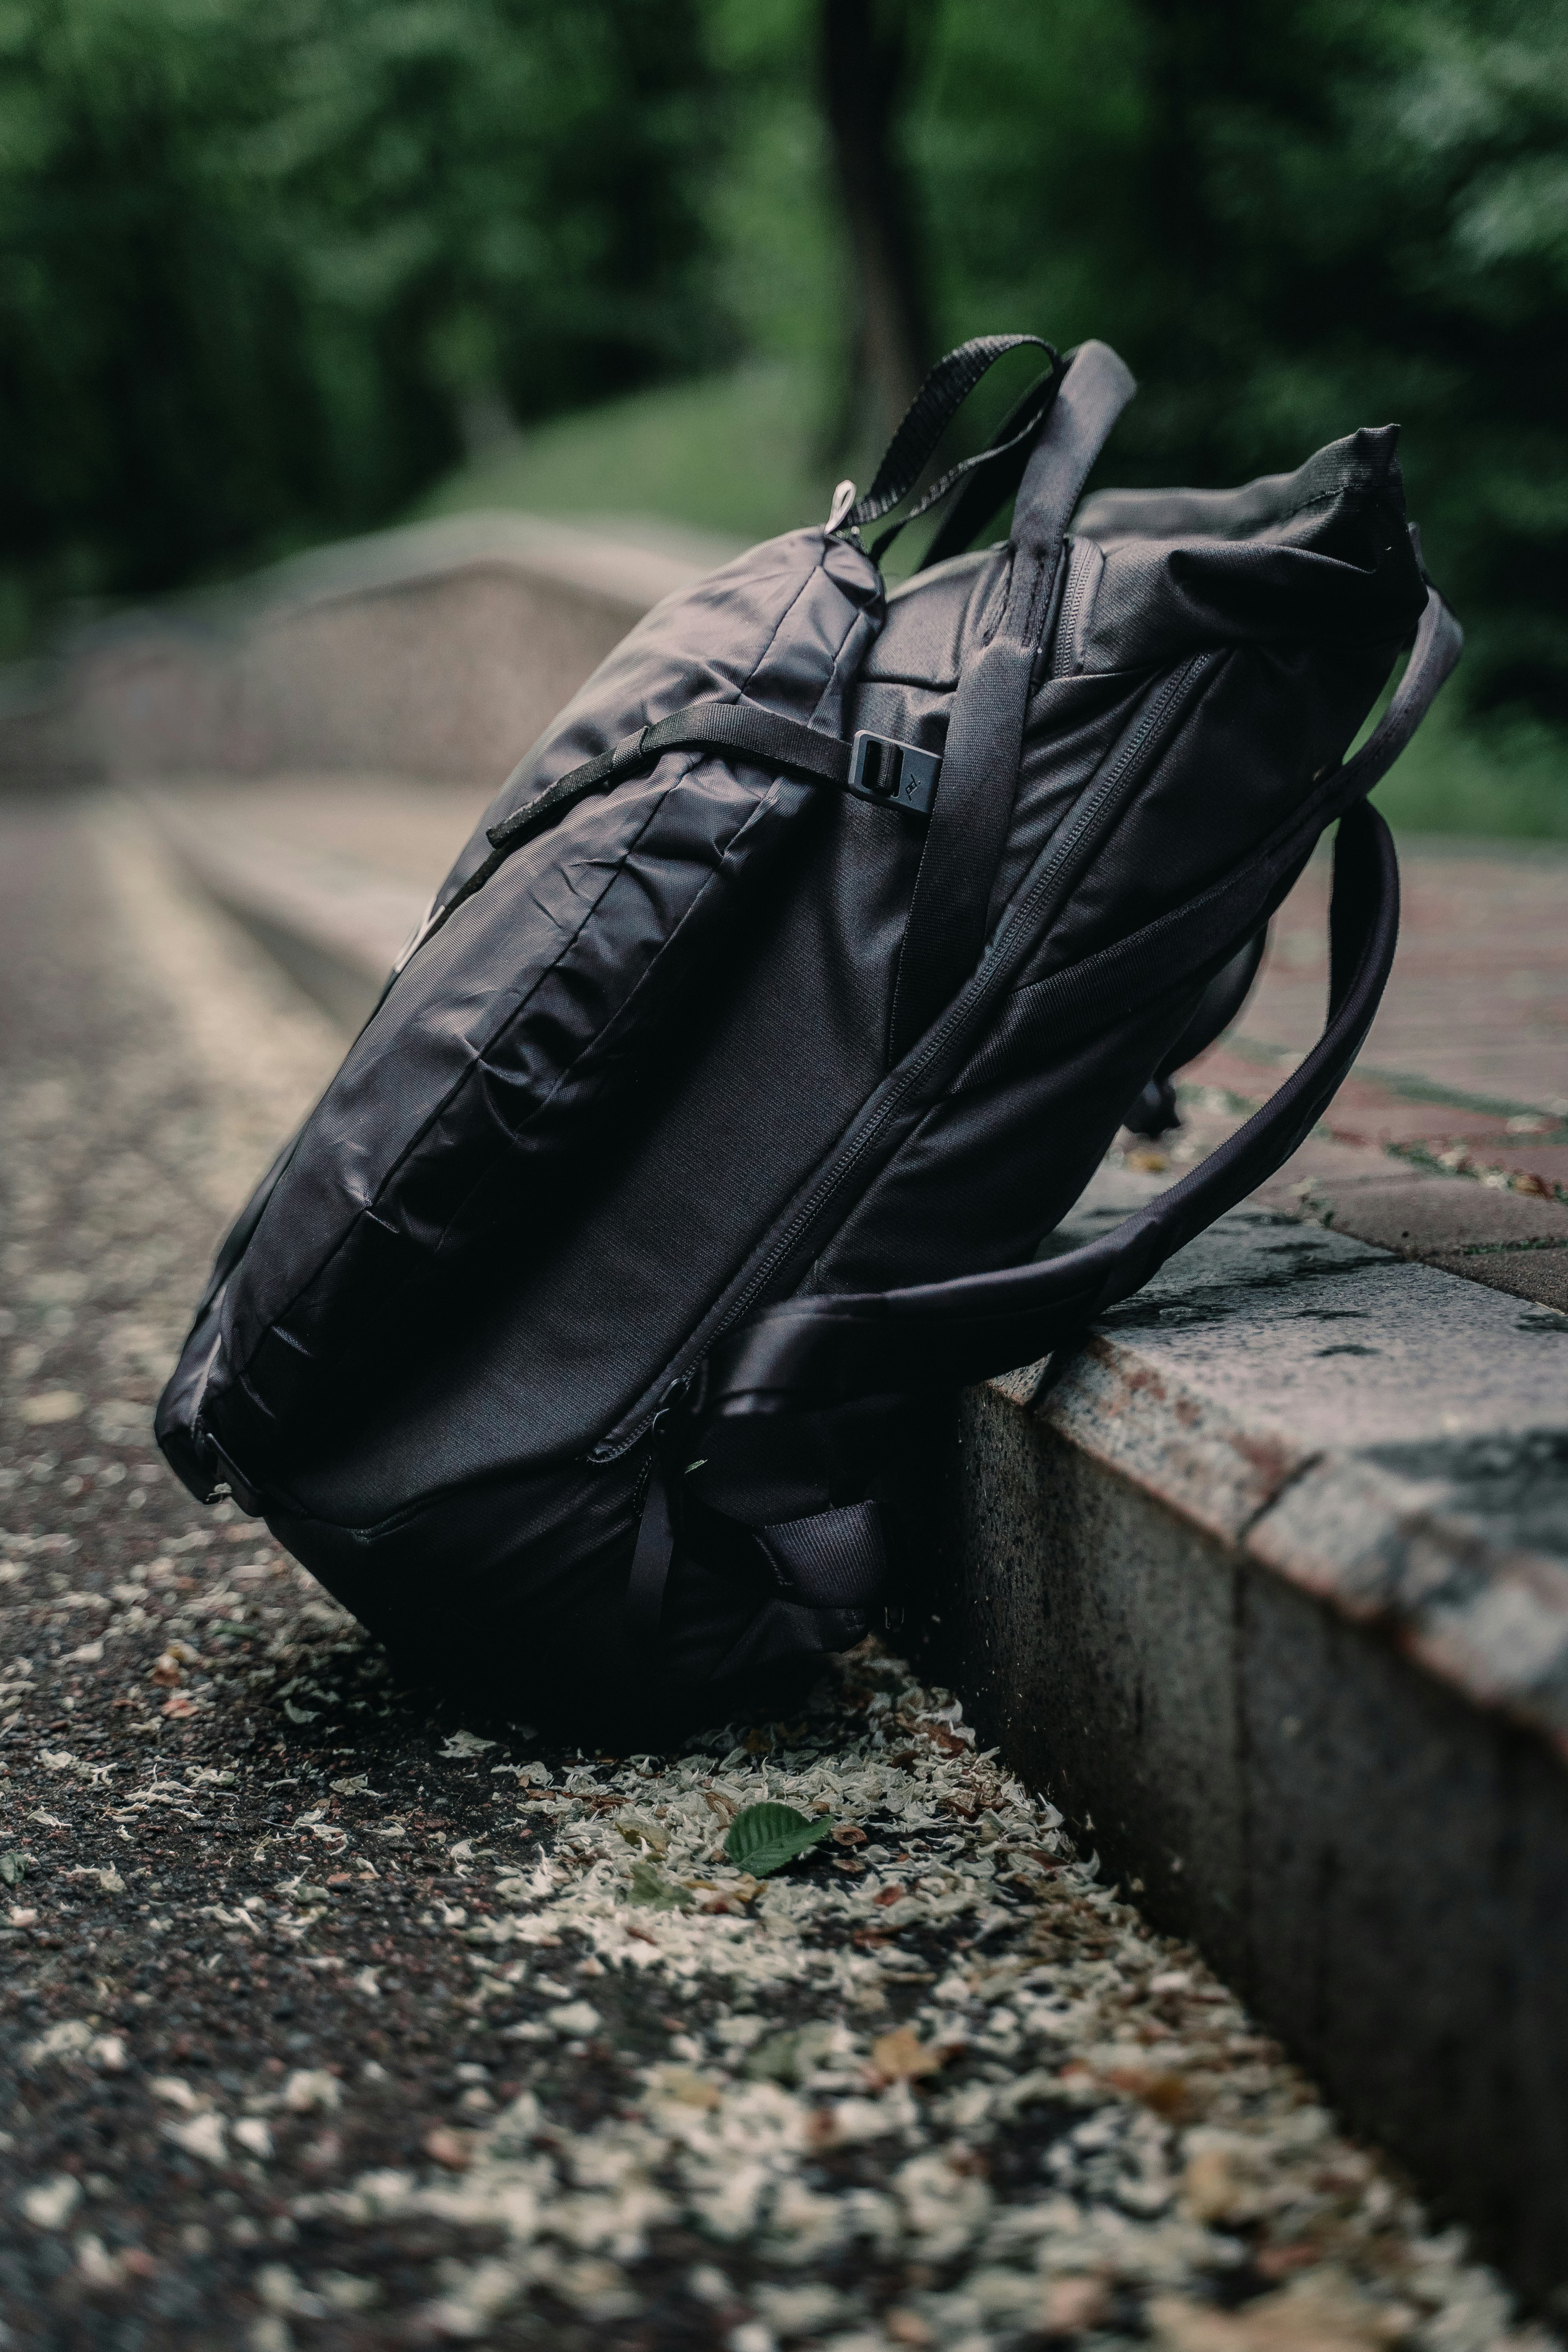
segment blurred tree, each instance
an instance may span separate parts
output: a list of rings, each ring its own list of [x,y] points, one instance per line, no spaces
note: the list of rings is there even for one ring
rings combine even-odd
[[[1530,0],[0,0],[0,599],[147,591],[392,515],[458,457],[533,418],[744,353],[788,363],[852,469],[885,432],[934,346],[1001,325],[1117,342],[1145,382],[1110,460],[1125,478],[1225,481],[1282,467],[1354,424],[1396,416],[1429,558],[1471,633],[1464,689],[1473,700],[1568,715],[1568,443],[1561,320],[1568,288],[1568,14]]]
[[[823,108],[831,139],[856,289],[842,413],[835,438],[846,454],[864,441],[890,436],[934,355],[914,196],[901,148],[902,113],[932,14],[931,0],[820,0],[818,66]]]
[[[37,0],[0,15],[0,532],[13,599],[155,589],[303,539],[384,519],[475,437],[715,356],[714,308],[705,282],[700,134],[709,83],[695,0]]]
[[[232,147],[263,119],[276,93],[276,64],[258,17],[217,0],[205,11],[41,0],[0,20],[0,476],[5,557],[14,572],[75,593],[114,585],[163,584],[208,554],[325,497],[319,449],[323,417],[307,352],[298,278],[273,208],[241,205]]]
[[[1295,464],[1314,444],[1364,422],[1402,421],[1404,460],[1430,563],[1467,621],[1471,652],[1461,676],[1472,703],[1515,703],[1568,717],[1568,409],[1563,405],[1563,299],[1568,291],[1568,18],[1531,0],[1280,0],[1265,11],[1235,0],[1054,0],[1050,9],[1022,13],[1001,0],[946,0],[911,128],[945,334],[1030,324],[1065,343],[1094,331],[1119,344],[1145,382],[1110,461],[1124,478],[1223,481]]]

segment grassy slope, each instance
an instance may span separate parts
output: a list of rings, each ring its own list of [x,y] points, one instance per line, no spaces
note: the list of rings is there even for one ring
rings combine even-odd
[[[820,397],[809,371],[776,362],[725,378],[658,389],[547,424],[519,441],[465,465],[420,502],[419,517],[492,507],[560,516],[649,518],[755,540],[825,516],[836,470],[820,457]],[[1402,829],[1506,836],[1568,838],[1568,737],[1527,719],[1477,726],[1465,723],[1449,689],[1377,797],[1390,821]]]
[[[421,517],[483,508],[515,509],[549,516],[649,517],[754,541],[826,516],[833,486],[833,468],[815,454],[818,407],[804,373],[777,362],[726,378],[657,389],[540,425],[517,441],[470,461],[426,497],[416,511]]]

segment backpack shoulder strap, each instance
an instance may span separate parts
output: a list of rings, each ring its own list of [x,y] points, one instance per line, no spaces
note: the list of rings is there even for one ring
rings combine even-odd
[[[938,791],[911,902],[896,983],[889,1062],[898,1062],[978,963],[984,947],[989,899],[1012,817],[1034,666],[1051,609],[1068,521],[1100,449],[1136,387],[1131,373],[1108,345],[1092,341],[1079,347],[1063,374],[1023,474],[1015,509],[1010,576],[1005,607],[992,634],[967,660],[954,694]]]
[[[1265,1105],[1197,1168],[1107,1235],[1057,1258],[994,1273],[885,1293],[802,1297],[765,1311],[722,1343],[709,1366],[701,1412],[704,1419],[802,1410],[855,1397],[973,1381],[1039,1359],[1076,1337],[1100,1314],[1133,1293],[1177,1250],[1242,1199],[1288,1158],[1321,1116],[1364,1041],[1392,965],[1398,929],[1398,876],[1392,835],[1364,795],[1394,762],[1458,659],[1463,640],[1458,625],[1433,590],[1401,683],[1372,738],[1334,776],[1332,802],[1310,814],[1306,831],[1275,855],[1289,872],[1322,824],[1340,815],[1331,916],[1331,981],[1328,1021],[1319,1043]],[[1216,953],[1236,935],[1224,933],[1226,889],[1211,895]]]

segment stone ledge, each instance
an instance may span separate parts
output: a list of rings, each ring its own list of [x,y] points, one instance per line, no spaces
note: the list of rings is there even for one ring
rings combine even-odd
[[[1397,1165],[1362,1152],[1341,1173],[1318,1173],[1291,1187],[1290,1208],[1340,1233],[1384,1246],[1400,1255],[1498,1290],[1559,1308],[1568,1308],[1568,1205],[1546,1193],[1546,1178],[1531,1171],[1525,1180],[1540,1190],[1510,1190],[1503,1174],[1447,1181],[1422,1168]],[[1278,1182],[1265,1192],[1277,1203],[1284,1198]],[[1524,1154],[1539,1166],[1547,1156],[1538,1149]]]
[[[289,803],[278,812],[268,795],[236,793],[231,787],[216,792],[148,791],[138,797],[159,834],[194,881],[269,951],[303,990],[350,1034],[356,1032],[376,1003],[391,967],[430,900],[425,884],[290,836]],[[468,822],[450,825],[454,855],[483,803],[477,793],[458,796]],[[384,781],[362,788],[372,804],[388,796]]]
[[[617,533],[517,515],[453,517],[323,549],[201,598],[132,613],[77,633],[45,682],[34,677],[11,724],[0,708],[0,781],[26,782],[90,774],[110,780],[339,771],[497,784],[579,685],[650,606],[728,559],[728,541],[630,523]]]
[[[265,607],[300,609],[374,593],[389,593],[481,567],[523,574],[553,590],[568,590],[600,600],[623,614],[622,632],[652,605],[742,551],[743,543],[694,530],[641,523],[592,525],[500,511],[481,511],[437,519],[312,550],[251,577],[234,595],[246,614]]]
[[[924,1649],[1016,1769],[1044,1788],[1159,1923],[1191,1937],[1327,2085],[1353,2126],[1382,2137],[1531,2293],[1546,2294],[1568,2272],[1568,1317],[1263,1209],[1245,1208],[1189,1247],[1064,1366],[1037,1367],[970,1393],[961,1406],[928,1512],[946,1530],[932,1557]],[[1103,1229],[1153,1188],[1121,1173],[1103,1176],[1079,1214],[1079,1233]]]

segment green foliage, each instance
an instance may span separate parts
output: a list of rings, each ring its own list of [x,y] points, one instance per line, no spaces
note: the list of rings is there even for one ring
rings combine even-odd
[[[568,517],[651,518],[727,534],[744,544],[826,516],[836,473],[817,447],[817,376],[805,362],[776,361],[724,375],[651,389],[549,421],[467,463],[417,503],[419,516],[496,507]]]
[[[1510,709],[1468,719],[1451,688],[1446,690],[1374,797],[1394,829],[1498,837],[1543,837],[1568,841],[1568,745],[1561,729],[1524,709]]]
[[[0,0],[0,613],[25,616],[52,597],[147,593],[406,512],[495,502],[558,512],[652,515],[752,538],[817,515],[836,472],[865,474],[871,452],[835,448],[853,287],[816,79],[816,0]],[[941,341],[1002,325],[1115,341],[1144,382],[1106,464],[1121,479],[1227,482],[1293,465],[1322,440],[1394,415],[1429,563],[1467,625],[1469,655],[1447,699],[1487,724],[1465,733],[1457,708],[1399,790],[1449,819],[1563,829],[1560,738],[1542,727],[1568,718],[1568,436],[1558,324],[1568,292],[1568,17],[1528,0],[881,0],[911,13],[921,66],[901,137]],[[1010,398],[1017,379],[987,386],[979,407]]]
[[[37,0],[0,12],[0,458],[5,561],[31,593],[144,591],[388,515],[486,429],[647,380],[714,352],[701,261],[700,128],[707,82],[692,0]]]
[[[1520,702],[1568,717],[1568,412],[1563,408],[1561,320],[1568,277],[1568,19],[1525,0],[1056,0],[1050,10],[1020,11],[999,0],[949,0],[914,133],[949,332],[973,332],[1004,318],[1068,341],[1094,331],[1121,347],[1145,382],[1110,461],[1122,478],[1223,482],[1294,465],[1315,446],[1360,424],[1401,419],[1411,509],[1421,519],[1428,561],[1471,633],[1461,692],[1472,706]]]
[[[760,1878],[773,1874],[828,1834],[833,1827],[830,1816],[812,1821],[790,1806],[777,1802],[763,1802],[742,1809],[735,1817],[725,1838],[725,1855],[732,1864]]]

